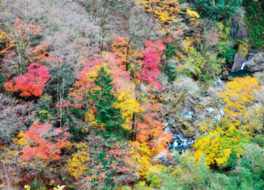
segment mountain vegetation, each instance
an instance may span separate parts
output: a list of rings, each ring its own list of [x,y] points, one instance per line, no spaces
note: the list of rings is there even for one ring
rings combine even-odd
[[[264,2],[259,0],[24,0],[0,0],[0,190],[133,190],[201,190],[205,189],[212,190],[264,190],[264,9]]]

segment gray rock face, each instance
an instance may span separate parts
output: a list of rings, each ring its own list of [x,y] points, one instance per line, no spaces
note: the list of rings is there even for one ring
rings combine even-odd
[[[250,72],[254,72],[252,73],[264,71],[264,54],[263,52],[259,52],[261,53],[258,53],[251,58],[248,62],[246,66],[245,64],[245,69]]]
[[[231,71],[234,72],[240,70],[240,68],[241,68],[244,61],[244,59],[243,59],[241,54],[239,52],[235,55],[234,60],[234,61]]]
[[[241,26],[240,26],[237,32],[236,37],[241,40],[245,39],[243,38],[248,38],[247,30],[245,26],[243,25]]]
[[[240,40],[247,39],[248,37],[248,33],[246,25],[244,20],[245,12],[243,9],[239,9],[236,14],[232,19],[232,25],[230,33],[230,36],[235,37]],[[243,47],[243,46],[241,43],[238,51],[234,58],[234,61],[233,66],[231,70],[233,72],[239,71],[241,68],[243,64],[245,58],[247,54],[247,48]]]
[[[236,14],[232,19],[232,25],[230,33],[231,36],[234,37],[238,38],[239,40],[243,40],[244,38],[248,38],[248,34],[245,22],[244,21],[245,11],[243,9],[239,9]]]

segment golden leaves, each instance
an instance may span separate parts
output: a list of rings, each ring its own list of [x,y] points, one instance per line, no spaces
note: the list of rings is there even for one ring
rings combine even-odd
[[[119,102],[114,103],[113,107],[120,109],[121,113],[123,119],[125,119],[125,123],[123,124],[123,128],[125,128],[127,130],[131,130],[131,123],[133,118],[133,114],[137,114],[143,111],[143,109],[137,101],[134,95],[133,96],[133,92],[131,93],[125,91],[121,91],[117,98]]]
[[[227,83],[226,91],[219,94],[220,97],[222,98],[226,105],[225,108],[225,113],[228,118],[234,121],[237,123],[239,118],[243,115],[244,115],[247,109],[247,106],[254,103],[254,99],[253,92],[259,88],[257,79],[249,76],[248,76],[244,78],[236,78],[232,81]]]
[[[206,162],[208,166],[211,166],[215,164],[218,166],[220,166],[224,164],[228,161],[228,159],[232,152],[236,153],[237,158],[243,150],[242,147],[242,143],[247,142],[247,138],[248,137],[244,136],[243,132],[237,129],[232,123],[227,120],[222,120],[223,124],[228,128],[226,130],[222,127],[218,127],[214,130],[205,135],[201,136],[198,140],[197,139],[194,145],[195,150],[194,155],[196,160],[199,160],[202,154],[205,154],[206,158]]]
[[[89,154],[88,151],[89,149],[87,145],[83,142],[80,143],[72,145],[74,146],[78,149],[77,152],[72,155],[71,159],[67,160],[67,165],[66,165],[68,173],[72,176],[76,178],[77,179],[83,174],[85,173],[88,168],[87,164],[90,160]]]

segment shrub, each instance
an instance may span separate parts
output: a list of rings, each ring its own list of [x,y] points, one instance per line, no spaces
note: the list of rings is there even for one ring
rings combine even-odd
[[[224,62],[225,64],[225,59],[219,58],[218,59],[217,54],[206,51],[201,53],[196,49],[191,47],[188,57],[182,59],[186,62],[184,66],[179,66],[178,69],[183,73],[189,75],[191,74],[198,78],[199,80],[208,82],[213,80],[216,79],[216,76],[221,73],[221,67]]]
[[[129,153],[131,149],[126,142],[116,142],[116,138],[112,138],[104,139],[99,136],[91,135],[86,138],[89,149],[90,158],[91,158],[90,164],[87,173],[85,188],[80,189],[116,189],[118,186],[133,183],[137,180],[134,170],[130,168],[128,160],[130,159]]]
[[[71,157],[71,159],[67,160],[67,170],[69,174],[77,179],[83,174],[87,172],[88,167],[87,163],[90,161],[89,152],[89,147],[83,142],[82,142],[78,144],[73,144],[73,146],[77,148],[77,152],[74,153]]]
[[[206,164],[214,168],[215,167],[228,167],[231,162],[227,163],[233,152],[237,158],[243,151],[242,143],[243,143],[247,142],[247,138],[245,134],[241,131],[236,128],[233,124],[227,121],[223,120],[222,122],[221,120],[220,126],[217,126],[215,130],[211,131],[207,134],[205,134],[201,136],[196,140],[194,145],[195,151],[194,155],[196,159],[200,159],[200,158],[203,153],[206,157]]]

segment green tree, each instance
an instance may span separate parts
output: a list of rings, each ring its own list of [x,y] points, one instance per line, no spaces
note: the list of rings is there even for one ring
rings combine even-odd
[[[218,20],[227,19],[234,15],[235,14],[237,9],[241,6],[242,2],[242,0],[193,0],[193,2],[196,8],[202,17],[207,17],[214,20]]]
[[[121,114],[119,109],[112,107],[113,103],[118,102],[117,98],[114,94],[113,89],[114,84],[112,83],[111,74],[108,74],[105,68],[101,67],[98,74],[97,78],[95,80],[96,87],[90,95],[90,97],[93,101],[96,109],[96,114],[95,118],[98,123],[103,125],[105,129],[105,133],[104,135],[105,137],[109,137],[113,134],[115,136],[119,137],[123,137],[125,130],[121,127],[124,122],[124,121]]]
[[[263,33],[264,29],[264,2],[262,1],[250,0],[252,1],[247,0],[243,0],[243,5],[245,8],[246,14],[245,21],[248,27],[248,30],[250,38],[251,47],[254,48],[259,49],[263,49],[264,47]]]

